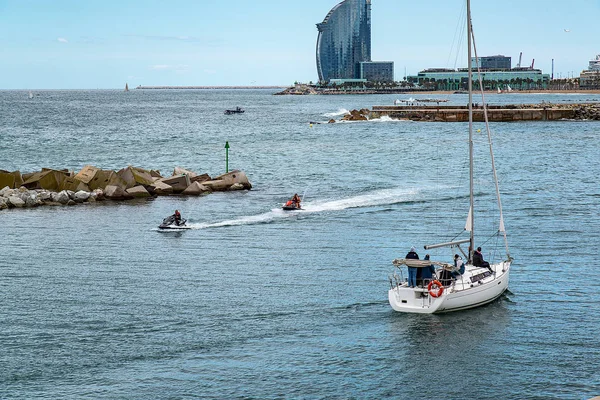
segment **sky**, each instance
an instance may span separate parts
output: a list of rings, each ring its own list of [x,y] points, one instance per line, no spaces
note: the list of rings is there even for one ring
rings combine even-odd
[[[141,86],[291,85],[295,82],[318,81],[315,57],[317,33],[316,26],[340,0],[73,0],[0,0],[0,89],[111,89]],[[554,58],[554,77],[577,76],[600,51],[597,29],[600,23],[600,0],[472,0],[473,24],[479,56],[500,55],[511,56],[515,67],[522,51],[524,67],[535,59],[535,66],[550,74]],[[396,81],[425,69],[466,67],[466,55],[456,52],[458,37],[462,39],[467,34],[457,30],[463,18],[464,0],[372,0],[372,61],[394,61]]]

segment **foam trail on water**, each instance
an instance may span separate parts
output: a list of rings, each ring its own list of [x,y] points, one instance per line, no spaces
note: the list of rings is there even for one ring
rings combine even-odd
[[[395,204],[409,201],[419,193],[419,189],[406,189],[396,188],[379,190],[357,196],[336,200],[326,200],[307,202],[302,202],[302,210],[290,211],[285,211],[279,208],[275,208],[268,212],[252,216],[243,216],[238,218],[212,223],[206,223],[186,224],[193,229],[201,229],[267,223],[304,214],[315,213],[327,211],[339,211],[347,209]]]
[[[368,207],[394,204],[404,202],[410,200],[418,193],[418,189],[404,189],[397,188],[393,189],[387,189],[379,190],[369,193],[344,199],[328,201],[317,201],[308,203],[302,206],[305,212],[313,212],[336,211],[353,208]]]
[[[273,209],[270,211],[262,214],[251,216],[245,216],[234,219],[221,221],[222,222],[209,223],[189,224],[187,225],[194,229],[201,229],[221,227],[229,226],[246,225],[268,223],[278,219],[290,217],[293,213],[286,212],[281,209]]]

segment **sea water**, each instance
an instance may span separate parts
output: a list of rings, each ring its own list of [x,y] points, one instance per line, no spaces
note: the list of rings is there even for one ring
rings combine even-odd
[[[309,124],[338,118],[348,110],[390,104],[402,95],[324,96],[275,96],[269,90],[100,90],[96,91],[35,91],[31,100],[27,91],[0,91],[0,169],[33,172],[43,167],[78,170],[87,164],[114,170],[133,165],[170,174],[176,165],[213,176],[226,172],[225,142],[229,142],[228,167],[245,171],[254,189],[195,197],[164,197],[148,200],[0,211],[0,398],[129,399],[205,398],[398,399],[584,399],[600,394],[600,363],[598,253],[600,242],[599,121],[497,123],[491,124],[510,253],[514,259],[509,290],[501,299],[478,309],[439,315],[410,315],[393,312],[386,299],[393,260],[415,246],[423,258],[423,245],[451,239],[462,231],[468,210],[467,124],[459,123],[422,123],[384,119],[368,122]],[[475,125],[476,201],[485,212],[495,203],[484,125]],[[506,255],[496,235],[497,218],[476,217],[476,237],[487,259],[497,260]],[[505,95],[488,95],[490,103],[576,102],[600,100],[600,95]],[[194,229],[183,232],[160,232],[156,226],[177,208]],[[287,213],[279,208],[294,193],[304,196],[303,211]],[[433,251],[432,258],[450,262],[455,248]],[[223,110],[240,105],[246,113],[224,116]],[[449,103],[466,104],[467,95],[449,95]]]

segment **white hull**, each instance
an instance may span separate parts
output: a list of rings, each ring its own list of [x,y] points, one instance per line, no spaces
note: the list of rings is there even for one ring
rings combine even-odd
[[[484,274],[487,268],[474,267],[468,264],[465,273],[449,286],[444,288],[442,295],[436,298],[429,293],[426,287],[409,288],[405,282],[389,289],[388,296],[390,304],[395,311],[401,312],[430,314],[462,310],[477,307],[492,302],[504,293],[509,284],[510,266],[510,261],[490,265],[494,273],[481,279],[477,279],[478,275]],[[471,278],[476,278],[474,283]]]
[[[182,225],[178,226],[176,225],[172,225],[170,226],[164,227],[160,227],[158,228],[162,231],[168,231],[187,230],[191,229],[193,228],[188,226]]]

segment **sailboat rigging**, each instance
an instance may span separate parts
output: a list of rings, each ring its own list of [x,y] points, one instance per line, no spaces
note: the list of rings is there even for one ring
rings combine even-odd
[[[129,91],[128,84],[126,83],[124,91],[127,92]]]
[[[407,283],[396,272],[390,279],[390,287],[388,297],[391,307],[396,311],[410,313],[438,313],[468,309],[489,303],[501,296],[508,287],[512,258],[509,253],[506,233],[503,220],[502,207],[489,126],[480,68],[477,62],[477,67],[491,160],[500,217],[498,233],[503,235],[506,251],[506,260],[490,264],[484,261],[480,253],[475,251],[474,186],[473,109],[473,70],[471,62],[472,49],[476,50],[474,59],[478,60],[471,19],[470,0],[467,0],[468,69],[469,155],[469,210],[464,230],[470,233],[467,239],[453,239],[447,242],[423,246],[426,250],[444,247],[456,248],[467,258],[466,264],[462,266],[457,253],[454,265],[445,262],[413,259],[409,258],[395,259],[393,263],[402,275],[400,267],[405,266],[409,268],[434,268],[431,279],[422,279],[421,286],[409,279]],[[469,247],[466,254],[460,246],[467,243]]]

